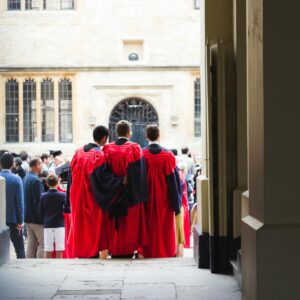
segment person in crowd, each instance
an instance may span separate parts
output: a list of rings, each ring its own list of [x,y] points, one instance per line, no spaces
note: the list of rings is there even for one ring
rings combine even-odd
[[[197,200],[197,179],[199,175],[200,177],[201,173],[201,167],[198,163],[198,166],[195,167],[195,171],[196,171],[193,179],[194,185],[193,184],[194,194],[194,202],[198,201]]]
[[[49,188],[48,192],[41,194],[40,206],[41,216],[43,217],[44,235],[44,240],[45,258],[51,258],[54,250],[54,242],[55,244],[55,248],[56,258],[63,258],[63,252],[65,249],[65,239],[64,216],[64,211],[69,212],[69,208],[66,205],[66,194],[57,190],[58,184],[58,177],[55,175],[49,175],[46,180],[46,182]]]
[[[190,248],[190,225],[189,208],[188,204],[187,185],[186,177],[187,169],[187,165],[183,162],[182,162],[178,165],[182,188],[182,198],[183,216],[183,220],[184,238],[185,242],[184,244],[184,248]]]
[[[22,166],[23,163],[21,159],[17,157],[17,158],[14,159],[15,173],[17,175],[22,179],[26,176],[26,173]]]
[[[175,221],[174,212],[177,216],[180,212],[182,191],[181,192],[180,180],[176,164],[176,159],[172,152],[160,146],[158,141],[160,135],[158,125],[148,125],[146,129],[146,135],[149,142],[149,146],[143,149],[143,152],[147,167],[147,179],[149,194],[147,205],[146,214],[148,233],[149,238],[148,245],[143,248],[143,255],[148,258],[163,257],[174,257],[176,253],[176,244]]]
[[[178,160],[177,163],[185,163],[187,166],[187,174],[193,181],[193,177],[195,173],[195,164],[192,158],[190,157],[189,156],[189,148],[186,146],[185,146],[181,148],[181,151],[182,155],[178,156]]]
[[[61,150],[54,150],[56,151],[50,150],[50,155],[52,156],[53,160],[49,163],[48,167],[49,171],[49,174],[55,174],[55,170],[56,168],[61,166],[65,163],[62,154],[63,154]]]
[[[49,174],[47,171],[43,170],[42,171],[39,176],[39,177],[44,189],[44,192],[47,192],[49,189],[48,184],[47,186],[46,180]]]
[[[27,248],[27,258],[44,258],[44,244],[43,223],[43,219],[40,213],[40,199],[41,195],[44,191],[43,186],[38,177],[42,170],[42,162],[40,158],[33,158],[29,163],[30,168],[30,172],[24,177],[23,182],[24,193],[25,213],[25,222],[27,230],[28,241]]]
[[[110,209],[111,224],[110,245],[109,249],[113,257],[133,257],[134,252],[139,251],[138,257],[143,257],[139,250],[147,244],[147,235],[145,211],[145,204],[148,198],[147,185],[146,168],[145,161],[141,147],[136,143],[129,141],[131,136],[131,125],[128,121],[122,120],[116,124],[116,130],[118,137],[116,141],[106,145],[103,148],[107,160],[107,164],[111,166],[113,173],[117,176],[126,177],[126,184],[119,194]]]
[[[5,177],[6,193],[6,223],[10,230],[10,238],[14,246],[17,258],[20,259],[25,258],[25,253],[23,237],[22,229],[24,221],[24,200],[22,180],[18,175],[12,174],[11,169],[13,165],[14,161],[13,156],[9,153],[5,153],[0,157],[0,162],[2,167],[2,171],[0,171],[0,176]]]
[[[30,168],[28,161],[29,161],[29,156],[27,152],[25,151],[21,151],[20,153],[20,157],[22,161],[22,167],[25,171],[27,173],[29,172]]]
[[[115,176],[107,166],[104,154],[101,150],[100,147],[105,145],[109,136],[109,132],[107,128],[103,126],[96,126],[93,131],[93,135],[94,143],[87,144],[77,150],[70,164],[70,171],[68,181],[67,198],[70,203],[71,209],[72,226],[71,226],[68,240],[69,252],[72,257],[86,258],[99,256],[104,259],[108,257],[109,239],[109,223],[107,211],[110,199],[112,199],[117,190],[122,186],[124,177]]]
[[[49,156],[47,153],[43,153],[40,157],[42,161],[43,167],[42,171],[47,171],[45,172],[49,173],[49,166],[51,162],[50,154]]]

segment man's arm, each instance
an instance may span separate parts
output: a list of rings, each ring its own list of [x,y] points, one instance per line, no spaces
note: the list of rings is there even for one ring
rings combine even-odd
[[[36,211],[37,211],[39,215],[40,212],[40,201],[41,195],[44,191],[43,187],[39,179],[35,179],[32,183],[31,188],[31,192],[32,202]]]
[[[16,188],[15,193],[15,201],[17,216],[17,224],[23,224],[24,220],[24,197],[22,180],[18,177],[17,180],[15,188]]]

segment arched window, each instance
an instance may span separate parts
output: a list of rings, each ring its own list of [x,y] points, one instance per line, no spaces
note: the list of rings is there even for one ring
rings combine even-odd
[[[194,107],[195,105],[194,118],[195,136],[196,137],[201,137],[201,93],[200,84],[200,80],[199,78],[195,80],[194,85],[194,103],[195,101]]]
[[[67,142],[72,142],[73,138],[72,133],[72,84],[69,79],[62,79],[59,83],[59,141],[62,142],[69,143]]]
[[[35,142],[37,137],[37,133],[36,110],[36,84],[33,79],[28,79],[24,81],[23,86],[23,119],[24,117],[23,126],[23,136],[24,142]]]
[[[6,142],[18,142],[19,140],[19,89],[18,82],[12,79],[8,81],[7,80],[5,88],[6,92],[5,94],[6,96],[5,104],[6,112],[6,118],[5,122],[6,126]]]
[[[54,84],[52,80],[50,79],[46,79],[42,81],[41,86],[41,119],[42,125],[41,123],[42,135],[42,142],[53,142],[54,140]]]
[[[21,8],[21,0],[8,0],[7,5],[7,9],[10,10],[20,10]]]

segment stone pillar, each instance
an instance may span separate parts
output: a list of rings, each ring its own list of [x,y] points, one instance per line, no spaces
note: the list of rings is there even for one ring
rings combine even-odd
[[[0,265],[2,265],[9,257],[9,251],[10,239],[9,230],[7,226],[6,225],[6,206],[5,185],[5,179],[2,177],[0,177]]]
[[[298,13],[300,9],[300,1],[258,0],[248,0],[247,7],[247,24],[248,30],[247,53],[248,83],[249,184],[249,215],[242,219],[242,289],[243,299],[251,300],[286,299],[299,299],[300,239],[300,208],[299,193],[300,147],[299,132],[300,120],[299,116],[300,106],[300,79],[299,75],[300,65],[299,55],[300,51],[299,35],[300,21]]]

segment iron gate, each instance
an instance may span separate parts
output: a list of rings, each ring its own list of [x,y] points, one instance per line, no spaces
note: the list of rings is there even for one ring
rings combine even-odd
[[[158,125],[158,116],[156,111],[152,105],[146,101],[142,99],[138,98],[129,98],[131,99],[126,99],[118,103],[114,108],[111,113],[109,121],[110,141],[114,141],[117,137],[116,133],[115,128],[116,123],[121,120],[125,120],[129,121],[132,125],[132,134],[131,141],[138,143],[141,147],[145,147],[147,145],[147,141],[145,133],[145,129],[148,124],[152,124],[154,123]]]

